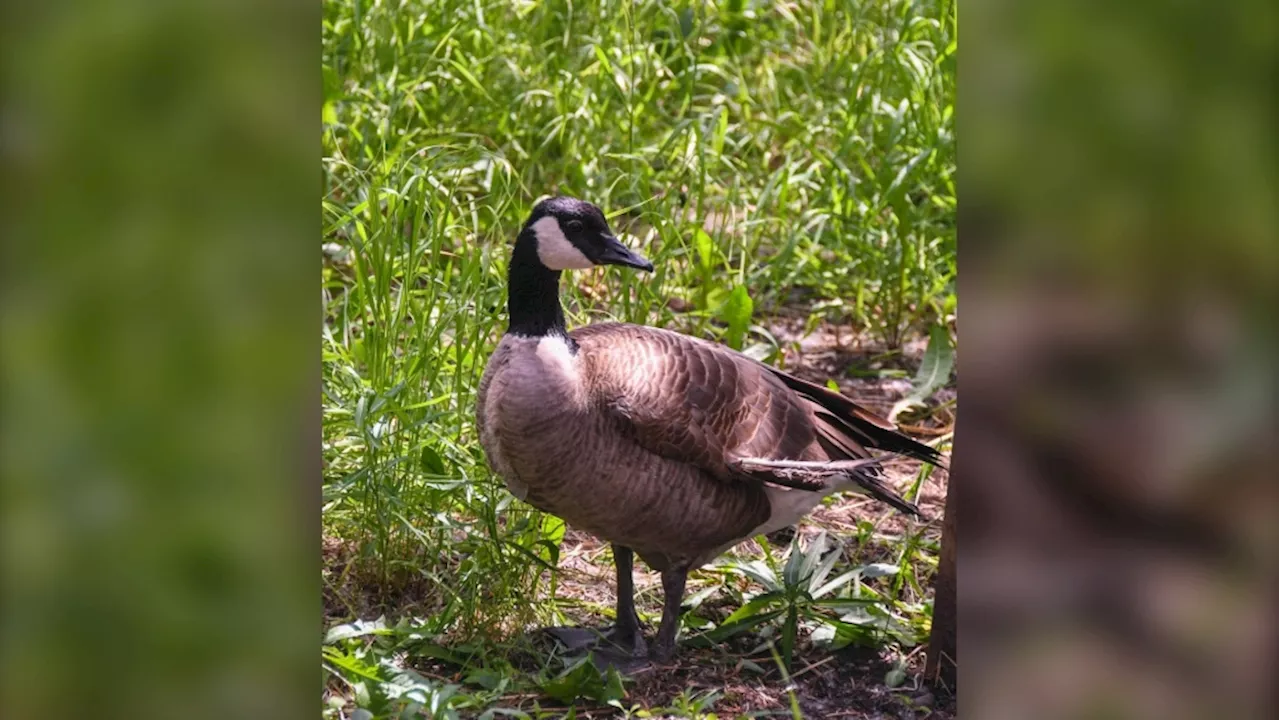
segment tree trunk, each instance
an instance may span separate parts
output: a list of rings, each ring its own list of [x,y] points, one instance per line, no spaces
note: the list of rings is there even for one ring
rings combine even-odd
[[[934,585],[934,605],[931,636],[929,643],[926,676],[934,685],[942,687],[954,694],[956,686],[957,649],[956,628],[956,505],[953,479],[949,477],[943,520],[939,562]]]

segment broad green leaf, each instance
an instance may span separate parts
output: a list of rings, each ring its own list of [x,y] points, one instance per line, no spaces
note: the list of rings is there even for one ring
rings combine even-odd
[[[687,7],[682,9],[679,15],[679,20],[681,35],[687,39],[692,34],[694,26],[694,12],[692,8]]]
[[[515,550],[546,569],[554,572],[557,568],[548,559],[548,555],[558,560],[559,546],[545,539],[540,539],[532,543],[535,549],[547,548],[548,552],[534,552],[520,543],[505,539],[502,544]]]
[[[786,612],[786,608],[779,608],[762,613],[754,615],[738,621],[732,624],[725,623],[711,631],[705,633],[702,637],[711,642],[719,642],[755,627],[772,621]]]
[[[420,456],[420,465],[423,471],[428,475],[441,476],[445,476],[445,468],[443,460],[438,452],[432,446],[424,446],[421,451]]]
[[[752,317],[753,307],[753,302],[745,286],[739,285],[734,287],[728,298],[721,307],[718,314],[728,325],[725,341],[728,345],[736,350],[740,350]]]
[[[618,671],[614,667],[609,667],[606,676],[606,680],[603,691],[596,699],[605,702],[622,700],[625,696],[625,691],[622,678]]]
[[[357,620],[351,623],[337,625],[331,628],[326,635],[324,644],[333,644],[345,639],[375,635],[390,635],[395,632],[386,626],[385,617],[380,617],[376,620],[369,621],[363,620]]]
[[[541,521],[541,530],[542,538],[558,545],[561,543],[566,531],[566,525],[563,519],[553,515],[543,513]]]
[[[824,585],[823,585],[834,566],[836,562],[840,560],[842,553],[837,549],[827,555],[812,573],[809,580],[809,591],[811,597],[821,597],[816,594]]]
[[[842,573],[812,592],[812,597],[816,599],[822,598],[845,584],[851,580],[861,575],[861,568],[855,568]],[[838,553],[833,553],[833,556],[838,556]]]
[[[497,670],[489,668],[478,668],[469,672],[465,679],[466,684],[481,687],[487,690],[498,690],[505,687],[509,679],[506,674]]]
[[[396,673],[391,680],[383,684],[382,689],[387,696],[392,699],[407,697],[422,703],[439,702],[439,696],[443,695],[447,698],[453,692],[446,686],[441,686],[429,680],[413,670],[405,669]]]
[[[362,720],[371,720],[375,717],[373,713],[365,708],[373,704],[374,699],[374,695],[369,688],[369,682],[365,680],[359,680],[352,684],[354,698],[358,706],[365,711],[366,714],[362,716]],[[376,682],[380,685],[380,679]]]
[[[718,120],[716,132],[713,142],[713,148],[714,154],[718,156],[722,154],[726,138],[729,118],[729,112],[727,107],[721,107]]]
[[[385,680],[379,673],[379,666],[367,662],[357,656],[340,651],[332,647],[325,647],[322,651],[322,657],[330,663],[355,676],[381,683]]]
[[[778,347],[773,344],[761,342],[756,342],[746,347],[742,352],[745,355],[763,363],[769,364],[776,355],[778,351]]]
[[[934,152],[933,148],[927,148],[918,153],[899,170],[882,194],[883,202],[887,204],[893,204],[897,202],[905,188],[905,182],[913,173],[920,163]]]
[[[911,392],[892,407],[889,419],[894,419],[902,412],[912,407],[920,405],[935,392],[946,384],[953,368],[955,355],[949,331],[943,325],[935,325],[931,328],[929,342],[914,380]]]
[[[804,555],[799,546],[800,537],[798,533],[793,538],[788,557],[783,569],[782,579],[785,587],[789,590],[796,588],[803,581],[802,570]]]
[[[834,627],[828,622],[824,621],[811,631],[809,635],[810,641],[816,645],[825,645],[834,642],[836,632]]]
[[[603,685],[598,671],[591,662],[589,658],[585,658],[569,668],[559,676],[551,679],[541,685],[541,689],[548,695],[565,703],[571,703],[580,697],[590,697],[592,692],[592,685]]]
[[[553,567],[558,563],[559,550],[566,530],[565,522],[561,518],[548,514],[542,515],[540,530],[542,536],[535,544],[540,557]]]
[[[759,559],[744,563],[736,563],[730,567],[762,585],[768,590],[778,590],[782,588],[774,571]]]
[[[625,695],[622,678],[612,667],[604,675],[598,670],[589,657],[581,660],[557,677],[547,681],[541,685],[542,690],[552,697],[566,703],[570,703],[579,698],[586,698],[604,703],[613,700],[621,700]]]
[[[811,589],[815,574],[826,548],[826,534],[824,530],[816,536],[803,554],[799,575],[799,580],[797,584],[805,585],[805,590]],[[832,553],[833,557],[839,553]]]
[[[730,293],[730,288],[720,285],[716,285],[703,293],[704,297],[703,302],[704,309],[713,310],[718,310],[728,301]]]
[[[774,591],[757,596],[745,604],[733,613],[721,623],[721,627],[734,624],[757,615],[765,609],[782,600],[783,596],[780,592]]]
[[[701,268],[705,271],[711,268],[715,259],[715,246],[713,240],[705,230],[698,228],[695,232],[695,247]]]
[[[683,605],[692,608],[697,608],[710,596],[720,591],[722,587],[712,584],[700,590],[696,593],[688,597],[683,601]]]
[[[430,658],[465,667],[467,660],[465,656],[446,647],[435,643],[423,643],[412,645],[411,655],[416,658]]]
[[[874,563],[861,567],[861,576],[865,578],[872,578],[895,575],[901,570],[897,564],[884,563]]]
[[[327,65],[322,65],[323,100],[326,104],[330,104],[335,101],[341,98],[343,94],[342,82],[337,73],[334,69]]]
[[[930,339],[914,381],[911,396],[919,400],[924,400],[947,382],[954,364],[954,352],[949,331],[943,325],[934,325],[930,330]]]

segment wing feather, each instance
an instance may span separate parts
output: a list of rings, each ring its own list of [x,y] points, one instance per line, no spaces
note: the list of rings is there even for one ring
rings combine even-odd
[[[826,420],[836,419],[845,430],[853,434],[869,447],[907,456],[937,466],[942,466],[941,455],[937,450],[900,433],[892,423],[862,407],[847,398],[824,387],[802,380],[775,368],[764,366],[789,388],[821,405],[828,413]]]
[[[664,457],[694,464],[715,477],[728,480],[753,480],[807,490],[825,489],[827,480],[802,480],[794,472],[770,474],[765,467],[745,472],[741,463],[746,458],[830,463],[873,459],[870,449],[884,450],[935,463],[940,457],[937,451],[897,432],[893,425],[843,396],[774,369],[723,346],[670,331],[623,323],[605,323],[578,328],[571,333],[586,358],[600,406],[615,417],[621,429],[645,448]],[[875,463],[859,463],[859,470],[845,474],[876,497],[900,509],[913,508],[882,484]]]

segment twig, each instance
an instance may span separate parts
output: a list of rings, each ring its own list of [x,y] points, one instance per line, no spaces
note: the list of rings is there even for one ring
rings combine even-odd
[[[791,675],[791,679],[793,680],[818,667],[830,662],[836,658],[835,654],[816,662]]]
[[[954,431],[955,426],[954,422],[943,428],[932,428],[924,426],[901,424],[900,429],[913,434],[936,437],[948,434]]]

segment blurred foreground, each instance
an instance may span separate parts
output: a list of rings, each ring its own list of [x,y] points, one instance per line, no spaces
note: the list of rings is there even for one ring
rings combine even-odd
[[[1172,8],[1150,3],[1071,10],[1058,4],[981,3],[965,14],[970,52],[960,79],[961,190],[961,411],[953,475],[959,494],[960,716],[980,718],[1275,717],[1277,508],[1275,6],[1199,3]]]
[[[314,311],[315,171],[319,82],[314,70],[316,10],[274,4],[130,2],[5,6],[0,141],[5,177],[0,325],[0,395],[3,399],[0,520],[0,690],[6,718],[314,717],[318,620],[318,317]]]
[[[1275,6],[1261,3],[1097,6],[974,3],[963,10],[969,50],[961,74],[961,372],[965,402],[952,480],[961,485],[960,620],[962,718],[1276,716],[1276,341]],[[4,399],[0,692],[11,717],[314,717],[319,609],[315,389],[314,157],[319,127],[303,110],[320,107],[311,10],[281,17],[278,7],[138,6],[7,11],[3,147],[6,175],[0,394]]]

